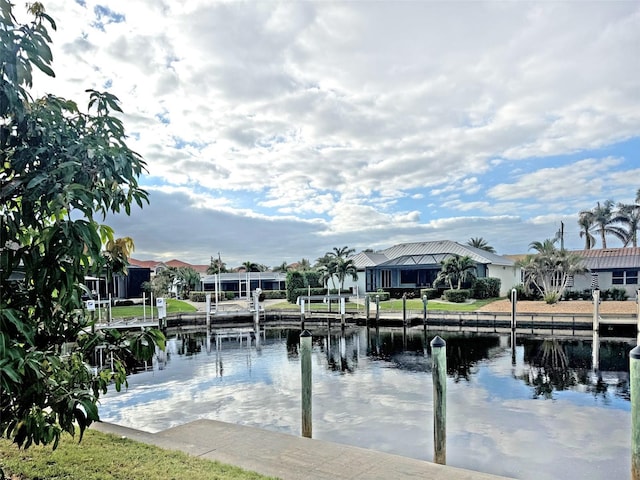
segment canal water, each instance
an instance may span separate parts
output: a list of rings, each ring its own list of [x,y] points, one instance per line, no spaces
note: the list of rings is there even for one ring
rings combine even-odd
[[[635,339],[576,338],[566,339],[519,337],[512,349],[509,335],[440,332],[447,343],[447,465],[524,479],[621,479],[629,477],[631,428],[628,353],[635,345]],[[100,419],[153,433],[198,419],[211,419],[300,435],[300,391],[299,330],[270,330],[258,347],[233,340],[223,341],[217,350],[215,340],[202,333],[179,334],[168,339],[166,354],[160,354],[151,369],[129,376],[129,388],[119,393],[111,390],[101,398]],[[425,460],[433,461],[433,417],[430,342],[437,333],[411,329],[406,336],[400,330],[362,328],[331,336],[313,333],[313,437]]]

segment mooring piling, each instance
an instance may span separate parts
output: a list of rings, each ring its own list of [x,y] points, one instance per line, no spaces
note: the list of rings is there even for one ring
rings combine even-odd
[[[312,340],[312,336],[309,331],[305,330],[300,334],[300,353],[301,375],[301,395],[302,413],[301,417],[302,433],[302,437],[312,438],[312,365],[311,360]]]
[[[431,341],[432,357],[433,404],[434,420],[434,462],[442,465],[446,464],[446,360],[446,343],[441,337],[437,336]]]
[[[427,322],[428,320],[427,318],[428,298],[426,294],[422,297],[423,303],[423,328],[426,335],[427,326]]]
[[[594,309],[593,307],[593,331],[598,333],[599,329],[599,322],[600,314],[599,316],[600,298],[600,290],[596,288],[592,291]]]
[[[632,434],[631,443],[631,480],[640,480],[640,346],[636,346],[630,353],[630,389]]]

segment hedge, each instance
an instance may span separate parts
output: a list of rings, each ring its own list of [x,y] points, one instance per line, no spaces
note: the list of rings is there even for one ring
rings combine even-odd
[[[429,300],[433,299],[440,298],[441,294],[440,294],[438,289],[436,288],[425,288],[420,290],[420,296],[422,299],[425,295]]]
[[[370,292],[366,294],[366,295],[370,297],[370,301],[371,301],[375,302],[376,296],[379,296],[379,300],[382,301],[388,301],[390,298],[390,294],[387,292]]]
[[[491,277],[485,278],[476,278],[473,282],[471,289],[472,290],[471,297],[477,299],[496,298],[500,296],[501,280],[497,278]]]
[[[457,290],[453,289],[454,290],[444,290],[444,296],[445,300],[450,302],[457,303],[463,303],[470,298],[470,290],[464,289]]]

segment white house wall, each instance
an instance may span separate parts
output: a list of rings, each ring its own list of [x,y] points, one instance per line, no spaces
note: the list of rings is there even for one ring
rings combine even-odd
[[[517,285],[521,284],[520,268],[513,266],[487,265],[487,277],[491,277],[500,279],[500,296],[508,296],[512,288]]]

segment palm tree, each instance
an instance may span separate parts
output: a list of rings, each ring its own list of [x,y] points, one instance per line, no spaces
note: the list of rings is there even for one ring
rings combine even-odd
[[[246,272],[257,272],[264,271],[264,266],[250,261],[246,261],[241,265],[245,268]]]
[[[638,246],[637,237],[637,233],[640,226],[640,205],[638,201],[636,204],[626,204],[618,203],[618,213],[614,220],[616,220],[627,225],[628,229],[626,233],[626,239],[624,245],[625,247],[630,244],[634,247]]]
[[[298,265],[297,270],[302,271],[306,271],[311,270],[311,265],[309,259],[303,258],[298,262]]]
[[[595,227],[595,232],[600,234],[603,249],[607,249],[606,239],[606,235],[612,235],[620,240],[624,243],[626,239],[626,231],[621,227],[614,225],[620,221],[614,217],[613,212],[614,202],[611,200],[606,200],[602,205],[598,201],[596,207],[590,211],[585,211],[591,213],[591,218]],[[581,216],[586,212],[580,212]]]
[[[221,261],[220,257],[218,258],[211,257],[211,260],[210,265],[207,269],[207,274],[211,275],[219,273],[226,273],[229,271],[228,270],[225,263]]]
[[[592,233],[593,225],[594,227],[593,215],[591,211],[584,211],[579,214],[578,224],[580,227],[580,238],[585,237],[585,250],[589,250],[596,245],[596,238]]]
[[[334,290],[335,288],[334,274],[336,273],[336,261],[335,257],[328,253],[323,256],[317,259],[314,267],[320,274],[320,280],[322,284],[328,286],[328,281],[331,281]]]
[[[467,245],[476,248],[492,253],[496,253],[495,248],[489,245],[485,239],[481,237],[472,237],[467,241]]]
[[[582,257],[566,250],[555,248],[555,240],[548,239],[543,242],[532,242],[529,247],[536,251],[536,254],[527,256],[516,264],[523,269],[525,281],[525,288],[536,288],[547,303],[556,303],[561,297],[568,284],[570,277],[587,272],[582,262]]]
[[[175,271],[174,282],[178,288],[178,294],[184,298],[188,297],[189,293],[199,287],[200,280],[200,276],[196,270],[191,267],[180,267]]]
[[[463,256],[455,255],[446,259],[441,262],[442,267],[435,280],[436,284],[444,282],[448,283],[451,289],[453,289],[453,282],[457,282],[457,289],[460,290],[463,282],[465,282],[476,277],[476,263],[472,260],[470,256]]]
[[[340,291],[344,290],[344,283],[346,276],[350,275],[353,281],[358,281],[358,276],[357,269],[353,259],[344,259],[340,258],[336,260],[335,274],[337,277],[340,284]]]
[[[278,266],[273,268],[272,272],[286,272],[289,270],[289,266],[286,261],[284,261]]]

